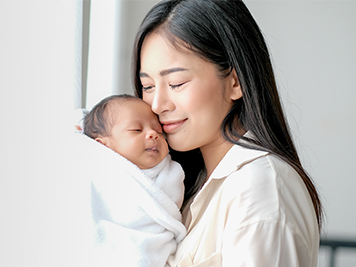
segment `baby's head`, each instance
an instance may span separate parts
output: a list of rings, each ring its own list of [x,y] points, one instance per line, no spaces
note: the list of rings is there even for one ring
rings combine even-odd
[[[146,169],[154,167],[164,159],[168,153],[168,146],[162,134],[162,128],[157,117],[152,111],[149,105],[142,100],[133,96],[127,95],[114,95],[104,99],[95,106],[84,119],[84,133],[88,136],[92,138],[123,156],[136,165],[141,169]]]

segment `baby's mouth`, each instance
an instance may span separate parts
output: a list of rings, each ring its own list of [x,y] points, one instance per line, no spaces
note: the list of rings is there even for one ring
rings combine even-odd
[[[156,146],[152,146],[154,147],[147,148],[146,151],[157,152],[159,151],[157,147]]]

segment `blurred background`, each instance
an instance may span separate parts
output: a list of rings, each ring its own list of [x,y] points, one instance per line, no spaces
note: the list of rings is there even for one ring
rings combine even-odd
[[[0,160],[0,195],[3,236],[8,236],[0,245],[26,250],[29,244],[17,247],[19,241],[25,237],[36,238],[22,230],[23,221],[34,214],[28,212],[30,207],[26,200],[30,198],[29,193],[43,188],[51,167],[50,161],[54,137],[59,135],[70,119],[72,111],[79,108],[90,108],[104,97],[116,93],[133,93],[131,78],[131,57],[134,36],[146,12],[158,1],[144,0],[74,0],[70,1],[64,0],[0,0],[0,119],[1,123]],[[326,217],[322,237],[356,241],[356,175],[353,166],[356,162],[356,104],[356,1],[299,1],[295,0],[259,1],[246,0],[245,2],[259,25],[269,46],[276,76],[284,107],[301,157],[304,165],[316,182],[324,204]],[[349,267],[356,266],[356,249],[344,248],[336,252],[335,266]],[[318,266],[328,266],[330,258],[329,248],[321,247]],[[18,259],[6,266],[17,266]],[[16,227],[16,234],[8,231]]]

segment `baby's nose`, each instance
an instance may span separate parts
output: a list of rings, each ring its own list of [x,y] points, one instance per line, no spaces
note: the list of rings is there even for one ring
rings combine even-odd
[[[157,139],[159,138],[159,134],[155,131],[153,130],[149,130],[146,135],[146,138],[149,139]]]

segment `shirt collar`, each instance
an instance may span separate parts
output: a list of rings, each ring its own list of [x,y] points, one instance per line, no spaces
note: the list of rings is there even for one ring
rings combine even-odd
[[[190,205],[187,205],[188,209],[183,209],[183,217],[188,230],[188,232],[192,229],[197,222],[197,219],[202,210],[205,210],[204,206],[209,203],[203,199],[212,199],[215,190],[210,190],[207,188],[211,188],[211,185],[228,176],[240,168],[244,165],[257,159],[270,153],[269,152],[248,148],[242,147],[240,144],[246,141],[239,140],[237,145],[233,145],[220,162],[201,189],[190,201],[192,201]],[[252,133],[251,135],[248,131],[245,135],[246,137],[253,138]],[[204,200],[200,201],[199,199]]]
[[[239,140],[238,145],[233,145],[220,162],[211,175],[208,180],[213,179],[220,179],[225,177],[229,175],[247,163],[253,161],[258,158],[270,153],[268,152],[254,149],[243,147],[240,144],[244,142],[243,140]],[[252,138],[254,138],[248,131],[245,136]]]

